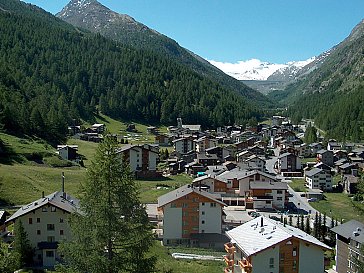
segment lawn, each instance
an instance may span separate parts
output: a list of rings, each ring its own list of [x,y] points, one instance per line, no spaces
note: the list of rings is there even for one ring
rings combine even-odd
[[[151,250],[151,254],[156,256],[157,258],[156,272],[165,273],[173,272],[174,273],[197,273],[195,272],[204,273],[219,273],[223,272],[225,266],[223,261],[206,261],[190,260],[174,259],[171,255],[173,252],[193,253],[199,252],[199,254],[205,254],[209,256],[210,250],[201,249],[197,249],[193,248],[190,252],[188,248],[178,248],[178,251],[174,251],[177,249],[170,249],[166,247],[161,246],[160,242],[156,242]]]
[[[309,162],[316,162],[316,157],[312,157],[314,158],[302,158],[301,160],[301,164],[305,164]]]
[[[75,139],[69,139],[67,142],[68,145],[78,145],[78,154],[79,154],[84,157],[83,158],[84,164],[86,167],[90,165],[92,159],[93,159],[98,146],[98,144],[93,142],[86,141]]]
[[[181,186],[192,182],[192,178],[186,175],[182,174],[180,175],[172,176],[155,179],[145,180],[137,180],[140,186],[140,199],[142,203],[156,203],[159,196],[169,192]]]
[[[65,174],[65,190],[73,195],[77,195],[80,183],[84,180],[86,170],[79,167],[65,168],[53,168],[42,166],[21,165],[19,164],[8,165],[0,164],[0,201],[7,203],[18,205],[26,204],[35,200],[39,199],[44,191],[46,195],[61,189],[61,175],[63,171]]]
[[[289,185],[294,191],[299,192],[306,192],[307,190],[308,189],[304,186],[305,184],[305,180],[303,179],[292,179],[292,182],[289,183]]]
[[[355,219],[359,221],[364,222],[364,214],[352,206],[351,199],[347,194],[341,193],[325,193],[325,200],[321,200],[317,202],[310,203],[314,208],[318,210],[322,213],[326,213],[327,216],[335,218],[339,220],[344,219],[344,221],[349,221],[347,220]],[[359,206],[363,207],[363,204],[358,203]]]

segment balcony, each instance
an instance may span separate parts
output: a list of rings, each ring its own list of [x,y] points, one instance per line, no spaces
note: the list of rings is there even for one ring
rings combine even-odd
[[[231,243],[230,242],[225,244],[224,243],[225,250],[227,253],[232,254],[234,253],[236,249],[235,250],[235,246]]]
[[[232,267],[228,267],[224,269],[224,273],[233,273]]]
[[[227,267],[232,268],[233,264],[234,266],[234,261],[231,254],[226,255],[224,256],[224,260],[227,266]]]
[[[245,272],[250,273],[252,270],[252,266],[250,262],[248,260],[244,259],[239,261],[239,265],[244,271]]]

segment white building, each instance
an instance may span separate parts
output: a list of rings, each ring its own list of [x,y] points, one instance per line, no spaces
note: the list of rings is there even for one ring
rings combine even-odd
[[[70,227],[68,223],[68,219],[71,213],[73,213],[79,209],[79,202],[78,200],[63,192],[55,192],[24,206],[23,206],[6,221],[7,224],[14,223],[18,221],[21,221],[30,243],[35,250],[34,262],[36,266],[45,267],[53,267],[61,258],[57,251],[58,243],[64,240],[71,240],[72,238]]]
[[[130,170],[138,177],[155,177],[157,174],[157,162],[159,155],[159,147],[151,145],[146,144],[142,145],[126,145],[116,151],[121,155],[122,160],[126,160],[130,166]]]
[[[186,154],[191,151],[195,151],[196,149],[196,144],[193,139],[194,138],[188,137],[183,137],[185,138],[180,138],[173,141],[172,141],[174,148],[175,151],[181,154]]]
[[[278,273],[282,272],[289,273],[295,273],[299,272],[306,273],[321,273],[325,272],[324,261],[324,252],[331,249],[327,245],[321,242],[312,236],[296,228],[287,225],[285,226],[281,223],[271,219],[261,216],[250,221],[238,227],[226,232],[227,236],[230,238],[230,242],[225,244],[225,248],[228,253],[225,257],[226,266],[225,273],[240,273],[244,272],[255,273]]]
[[[311,189],[319,189],[325,191],[331,191],[332,189],[332,185],[333,179],[331,174],[322,169],[316,168],[314,168],[310,170],[305,172],[305,176],[306,186]]]

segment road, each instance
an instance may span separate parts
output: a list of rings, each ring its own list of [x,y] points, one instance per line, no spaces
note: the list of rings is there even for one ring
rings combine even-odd
[[[290,193],[291,197],[289,198],[289,202],[293,204],[297,210],[302,212],[304,213],[308,213],[313,220],[314,220],[316,212],[319,213],[319,211],[315,210],[310,204],[307,200],[307,198],[301,196],[302,193],[295,192],[289,185],[289,182],[287,182],[288,186],[288,192]],[[277,179],[284,180],[284,179],[281,175],[277,174],[274,168],[274,165],[277,160],[279,153],[278,149],[274,149],[274,152],[275,156],[270,157],[266,162],[266,168],[269,173],[276,174],[277,178]],[[331,228],[331,220],[332,219],[327,216],[326,221],[326,225]]]

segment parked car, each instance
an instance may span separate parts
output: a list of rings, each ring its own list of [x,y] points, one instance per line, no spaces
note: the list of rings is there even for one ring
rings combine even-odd
[[[310,198],[306,200],[309,202],[316,202],[317,200],[317,198]]]

